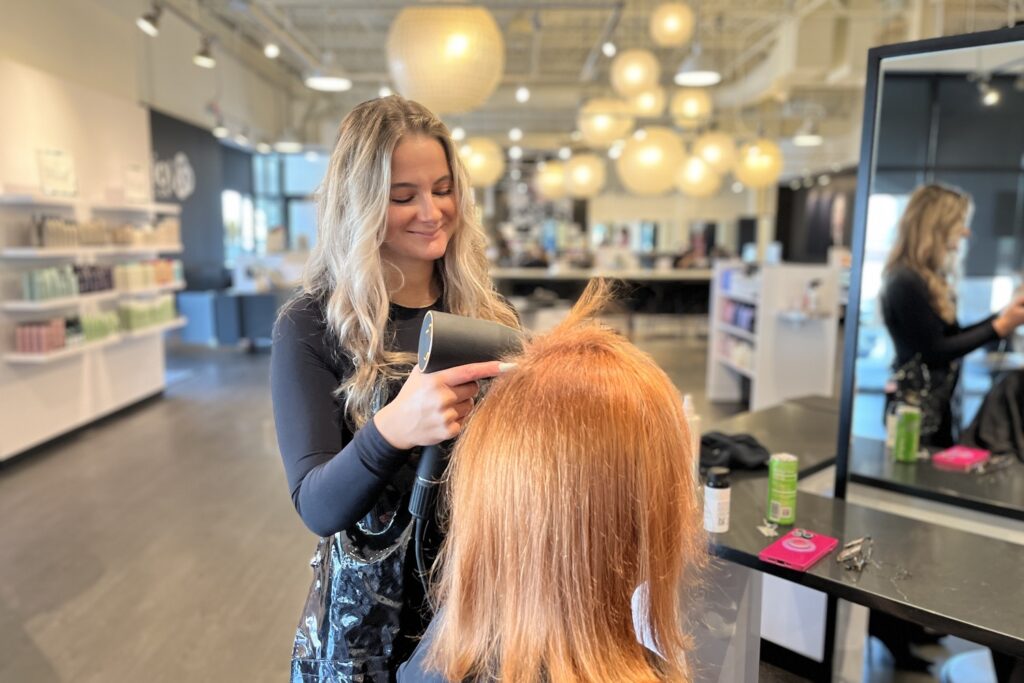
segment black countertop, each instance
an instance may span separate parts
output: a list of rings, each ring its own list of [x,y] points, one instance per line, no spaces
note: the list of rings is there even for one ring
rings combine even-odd
[[[929,462],[904,463],[896,462],[885,454],[884,443],[875,439],[854,437],[850,457],[850,476],[852,481],[966,507],[993,514],[1024,520],[1024,464],[1014,460],[1009,467],[982,474],[951,472],[936,468]],[[1024,568],[1020,573],[1024,579]]]
[[[709,430],[730,434],[744,433],[753,436],[772,453],[788,453],[798,456],[800,477],[806,476],[835,463],[839,416],[837,400],[824,397],[806,397],[788,401],[770,408],[740,414],[712,424]],[[753,470],[754,476],[767,476],[767,469]],[[753,476],[747,472],[733,471],[740,478]]]
[[[756,527],[762,523],[767,492],[767,479],[750,479],[733,484],[730,532],[711,535],[712,549],[717,556],[884,612],[1018,656],[1024,656],[1024,546],[1009,543],[860,506],[845,501],[798,493],[796,526],[840,539],[841,544],[868,534],[874,539],[872,562],[860,573],[846,570],[835,561],[836,550],[804,573],[761,562],[756,555],[776,539],[763,536]],[[792,527],[779,527],[780,537]]]

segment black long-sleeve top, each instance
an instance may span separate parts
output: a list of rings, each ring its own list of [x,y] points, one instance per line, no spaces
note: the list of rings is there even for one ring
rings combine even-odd
[[[271,391],[278,442],[293,502],[301,518],[311,531],[325,537],[349,528],[370,512],[385,486],[410,457],[410,451],[395,448],[382,437],[372,420],[354,433],[343,417],[343,400],[332,395],[346,375],[352,371],[351,360],[331,340],[322,305],[311,297],[304,296],[291,303],[275,325],[271,363]],[[392,304],[389,313],[389,346],[390,350],[416,353],[423,318],[430,308],[412,309]]]
[[[886,277],[880,300],[883,317],[895,347],[897,366],[901,366],[919,353],[923,362],[933,368],[944,368],[976,349],[1000,338],[993,325],[996,315],[964,328],[955,322],[949,323],[942,319],[934,308],[927,284],[916,272],[904,267],[895,267]]]

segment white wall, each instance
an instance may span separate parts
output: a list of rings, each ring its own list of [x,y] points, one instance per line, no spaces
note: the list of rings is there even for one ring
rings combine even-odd
[[[755,215],[752,195],[748,192],[734,194],[726,187],[719,196],[707,199],[694,199],[674,193],[660,197],[640,197],[623,193],[609,193],[598,196],[588,203],[588,223],[629,222],[640,220],[656,221],[664,228],[659,231],[659,249],[673,249],[688,243],[689,225],[694,221],[716,221],[725,246],[735,249],[735,222],[741,216],[751,216]]]
[[[204,108],[216,96],[232,128],[249,127],[254,137],[274,138],[280,131],[285,100],[277,88],[222,50],[214,49],[219,64],[213,71],[194,66],[191,59],[199,45],[199,34],[167,10],[163,13],[158,38],[149,38],[136,28],[134,21],[150,4],[142,0],[4,0],[0,20],[0,58],[7,58],[131,102],[142,103],[199,126],[212,127],[214,120]]]

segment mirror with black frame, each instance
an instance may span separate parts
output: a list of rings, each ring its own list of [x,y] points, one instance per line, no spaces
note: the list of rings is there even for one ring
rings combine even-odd
[[[847,333],[843,441],[850,450],[839,456],[852,481],[1024,519],[1024,25],[1008,29],[871,52],[866,122],[859,184],[853,283]]]

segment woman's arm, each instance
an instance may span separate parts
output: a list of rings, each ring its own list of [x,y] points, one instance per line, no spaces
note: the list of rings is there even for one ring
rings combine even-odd
[[[350,527],[370,512],[388,481],[409,457],[409,451],[393,448],[379,433],[372,421],[354,434],[346,426],[333,392],[340,381],[328,365],[323,326],[318,320],[316,311],[294,305],[275,325],[271,361],[271,392],[278,442],[295,508],[309,529],[320,536],[327,536]]]
[[[934,309],[926,284],[914,273],[904,273],[895,275],[887,285],[885,294],[891,335],[898,336],[913,350],[920,354],[925,363],[937,365],[953,361],[999,337],[994,324],[996,316],[992,316],[952,334],[946,334],[945,323]]]

